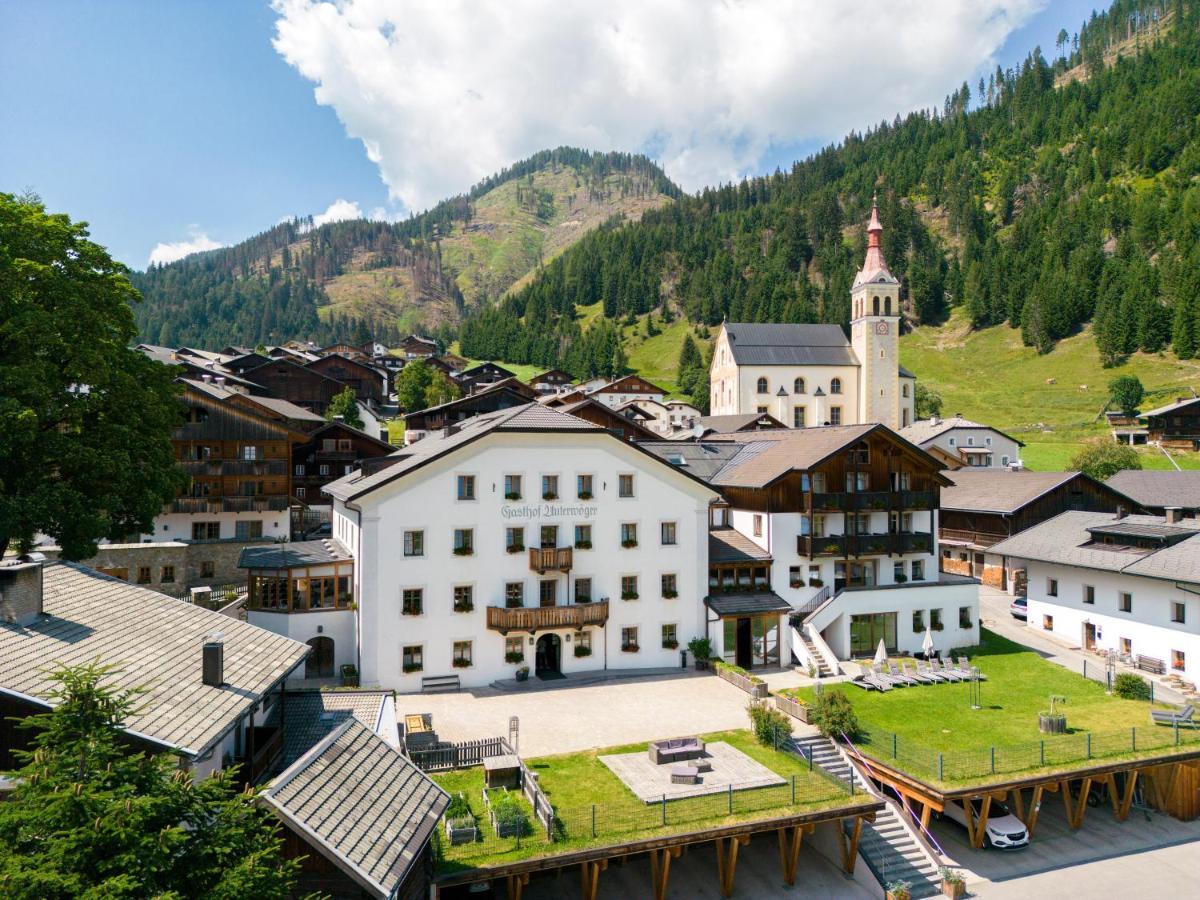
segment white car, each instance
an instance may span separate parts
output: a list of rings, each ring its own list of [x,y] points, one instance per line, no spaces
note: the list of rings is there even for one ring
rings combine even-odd
[[[998,849],[1017,849],[1027,846],[1029,842],[1028,832],[1023,822],[1009,811],[1003,803],[992,801],[985,827],[985,846]],[[948,801],[942,815],[966,828],[967,822],[965,811],[961,801]],[[982,801],[977,798],[970,800],[973,805],[973,821],[977,821],[982,812]]]
[[[1023,620],[1027,620],[1028,614],[1028,601],[1027,597],[1016,597],[1010,604],[1010,613],[1015,618]]]

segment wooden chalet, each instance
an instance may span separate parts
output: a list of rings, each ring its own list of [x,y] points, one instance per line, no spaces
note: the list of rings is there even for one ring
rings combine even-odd
[[[1121,492],[1080,472],[1039,472],[965,467],[947,474],[953,483],[942,489],[939,529],[941,547],[940,568],[945,572],[979,578],[986,584],[1006,590],[1011,588],[1011,574],[1006,557],[987,552],[992,545],[1068,510],[1103,512],[1141,512],[1141,505]]]
[[[572,384],[573,380],[570,374],[560,369],[552,369],[535,376],[528,381],[529,385],[540,392],[556,392]]]
[[[634,417],[628,416],[590,398],[584,398],[555,407],[561,411],[600,426],[629,442],[660,440],[661,436],[651,431]]]
[[[427,358],[437,354],[437,344],[434,340],[416,335],[411,333],[399,343],[398,348],[406,359]]]
[[[330,356],[336,356],[338,355],[353,359],[365,361],[373,354],[367,352],[361,347],[348,343],[341,342],[322,348],[321,352],[322,358]]]
[[[292,453],[293,491],[295,498],[306,506],[328,504],[328,498],[321,493],[325,485],[361,467],[364,460],[383,457],[395,451],[395,447],[341,422],[330,422],[311,433],[306,442],[295,446]]]
[[[353,389],[358,400],[369,405],[377,405],[386,399],[387,375],[359,358],[347,356],[343,354],[330,354],[307,364],[306,368],[316,371]]]
[[[661,402],[666,393],[664,389],[637,375],[626,375],[591,391],[590,395],[609,405],[616,406],[621,406],[633,399],[646,398],[655,399]]]
[[[329,404],[347,385],[315,369],[286,360],[272,360],[269,364],[253,369],[251,377],[258,389],[250,392],[276,397],[298,405],[322,415]]]
[[[1168,448],[1186,450],[1200,450],[1200,398],[1194,394],[1190,397],[1181,397],[1171,404],[1143,413],[1142,418],[1146,421],[1148,441]]]
[[[493,412],[527,404],[537,398],[534,390],[513,377],[489,388],[434,407],[405,414],[406,439],[409,443],[423,436],[427,432],[455,424],[479,414]]]
[[[463,392],[467,394],[478,392],[508,379],[515,379],[514,373],[493,362],[484,362],[460,372],[456,380]]]

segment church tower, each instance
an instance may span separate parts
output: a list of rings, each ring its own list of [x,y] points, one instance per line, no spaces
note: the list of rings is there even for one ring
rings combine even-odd
[[[859,376],[859,423],[881,423],[893,429],[900,429],[899,340],[900,318],[900,284],[888,269],[881,247],[882,226],[879,219],[877,204],[873,199],[870,222],[868,226],[868,245],[864,262],[854,281],[851,291],[852,308],[851,343],[861,365]]]

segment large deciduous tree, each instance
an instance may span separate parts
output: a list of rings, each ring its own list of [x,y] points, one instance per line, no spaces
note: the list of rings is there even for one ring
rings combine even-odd
[[[39,199],[0,193],[0,555],[12,544],[26,550],[40,531],[58,540],[65,558],[80,559],[94,554],[98,539],[149,530],[153,519],[182,486],[170,440],[170,430],[183,414],[169,369],[129,347],[136,334],[131,305],[141,299],[127,277],[128,270],[88,237],[86,223],[73,222],[64,214],[48,214]]]
[[[358,406],[356,395],[352,387],[347,387],[334,397],[327,406],[325,417],[327,421],[332,421],[339,416],[345,424],[362,431],[364,424]]]
[[[1130,446],[1118,443],[1110,439],[1102,438],[1086,442],[1071,461],[1070,471],[1079,471],[1101,481],[1105,481],[1117,472],[1128,469],[1142,469],[1141,461],[1136,451]]]
[[[11,800],[0,804],[0,895],[15,900],[86,897],[283,898],[290,896],[298,865],[283,858],[279,825],[270,813],[256,805],[252,793],[238,793],[225,772],[197,781],[168,753],[151,756],[133,752],[119,731],[136,706],[138,692],[118,690],[104,684],[108,669],[93,665],[55,671],[54,710],[25,721],[36,733],[31,751],[16,751],[22,763]]]

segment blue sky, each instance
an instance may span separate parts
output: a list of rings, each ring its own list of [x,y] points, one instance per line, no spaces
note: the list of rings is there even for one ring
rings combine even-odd
[[[636,125],[627,103],[618,124],[607,124],[605,108],[584,109],[577,124],[538,114],[537,73],[493,59],[493,71],[517,68],[512,82],[531,96],[528,112],[507,114],[522,103],[499,85],[494,94],[499,113],[467,111],[442,133],[440,113],[420,106],[460,107],[461,94],[424,91],[380,99],[358,61],[370,53],[342,38],[362,36],[362,30],[327,28],[303,7],[286,16],[255,0],[69,2],[0,0],[0,104],[5,122],[0,142],[0,191],[36,190],[50,208],[90,222],[94,237],[131,266],[142,269],[156,244],[190,241],[203,235],[214,243],[233,243],[293,214],[321,213],[338,199],[394,216],[425,205],[549,141],[610,149],[597,143],[671,132],[687,133],[667,169],[691,188],[718,178],[710,173],[771,171],[840,135],[846,127],[865,128],[880,117],[853,98],[839,120],[820,120],[795,104],[754,112],[714,137],[660,110],[691,105],[695,92],[661,96],[662,108],[647,102]],[[995,60],[1012,66],[1036,43],[1050,56],[1059,26],[1075,31],[1094,4],[1067,0],[1047,5],[996,44]],[[938,102],[962,77],[897,92],[893,71],[878,88],[881,111]],[[967,55],[946,68],[958,75],[973,63],[972,85],[987,62]],[[294,28],[285,46],[272,45],[281,16]],[[420,46],[437,46],[439,22],[429,22]],[[489,29],[460,14],[447,27]],[[756,125],[770,116],[796,122],[786,127]],[[368,160],[363,138],[379,147],[379,163]],[[781,81],[807,70],[790,60]],[[475,82],[480,88],[486,94],[493,81],[486,72]],[[547,25],[565,34],[571,25],[564,19]],[[577,110],[581,93],[562,101]],[[962,39],[949,32],[939,38],[961,45]],[[324,101],[314,99],[314,85],[322,85]],[[312,35],[328,41],[314,50]],[[581,59],[578,46],[563,50]],[[698,104],[699,120],[710,113]]]

